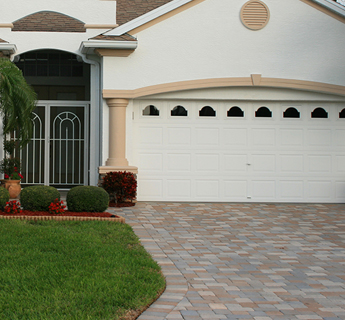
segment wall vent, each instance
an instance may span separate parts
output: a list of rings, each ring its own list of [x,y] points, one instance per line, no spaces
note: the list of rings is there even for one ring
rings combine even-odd
[[[244,4],[241,10],[241,11],[240,15],[242,23],[248,28],[252,30],[259,30],[265,27],[269,20],[270,15],[268,7],[261,1],[255,0],[251,0]]]

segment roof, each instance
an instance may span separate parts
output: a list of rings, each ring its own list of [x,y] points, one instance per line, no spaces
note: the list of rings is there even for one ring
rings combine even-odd
[[[120,25],[124,24],[136,18],[157,8],[174,0],[117,0],[117,23]]]

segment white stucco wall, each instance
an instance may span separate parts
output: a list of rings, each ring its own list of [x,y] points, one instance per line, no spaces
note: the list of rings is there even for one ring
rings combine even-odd
[[[264,0],[270,11],[270,21],[264,29],[257,31],[252,31],[243,26],[240,20],[240,10],[245,1],[206,0],[195,6],[134,35],[138,38],[138,47],[134,53],[126,58],[104,57],[104,89],[132,89],[165,83],[187,80],[230,77],[248,77],[252,74],[260,74],[264,77],[281,78],[313,81],[341,85],[345,85],[345,66],[344,61],[345,43],[342,39],[345,31],[345,24],[315,9],[299,0],[280,1],[272,0]]]

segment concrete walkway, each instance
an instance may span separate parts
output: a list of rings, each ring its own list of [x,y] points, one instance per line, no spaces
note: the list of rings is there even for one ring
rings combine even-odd
[[[145,247],[161,266],[167,281],[167,288],[161,297],[139,317],[140,320],[159,319],[253,319],[258,320],[281,319],[345,319],[345,204],[334,205],[312,204],[241,204],[235,203],[213,204],[168,203],[140,202],[134,207],[111,210],[125,217],[127,223],[131,225]]]

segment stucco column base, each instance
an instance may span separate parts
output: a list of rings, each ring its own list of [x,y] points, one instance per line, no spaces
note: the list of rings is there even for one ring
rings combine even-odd
[[[99,174],[105,174],[109,172],[114,172],[123,171],[130,172],[134,174],[137,174],[138,172],[138,168],[134,166],[130,166],[126,165],[128,166],[103,166],[99,167]]]

